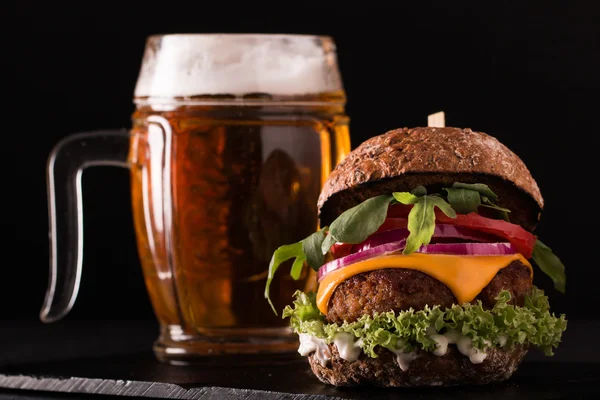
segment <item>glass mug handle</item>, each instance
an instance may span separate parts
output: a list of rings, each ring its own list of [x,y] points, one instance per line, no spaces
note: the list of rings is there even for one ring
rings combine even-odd
[[[49,282],[40,316],[41,321],[49,323],[60,320],[71,310],[78,292],[82,270],[83,254],[83,216],[81,182],[81,176],[84,169],[91,166],[114,166],[130,168],[128,161],[131,135],[129,131],[123,129],[119,130],[103,130],[73,134],[58,142],[50,154],[47,163],[47,183],[49,215],[50,263]]]

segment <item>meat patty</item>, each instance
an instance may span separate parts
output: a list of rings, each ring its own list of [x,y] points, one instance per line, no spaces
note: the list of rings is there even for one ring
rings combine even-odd
[[[519,261],[514,261],[507,267],[500,270],[497,274],[475,299],[480,300],[485,308],[491,308],[496,302],[495,297],[503,290],[508,290],[512,296],[509,304],[520,306],[524,305],[525,296],[529,293],[533,285],[531,280],[530,269]]]
[[[409,309],[422,310],[427,304],[431,307],[438,305],[442,308],[449,307],[457,301],[450,289],[438,280],[424,273],[415,270],[390,268],[366,272],[352,277],[340,284],[334,292],[329,302],[327,320],[333,323],[354,322],[363,315],[393,311],[397,312]],[[529,269],[519,261],[513,261],[510,265],[500,271],[475,299],[482,301],[484,308],[491,308],[496,302],[495,297],[504,289],[509,290],[511,294],[510,304],[523,305],[525,296],[530,290],[532,286]]]

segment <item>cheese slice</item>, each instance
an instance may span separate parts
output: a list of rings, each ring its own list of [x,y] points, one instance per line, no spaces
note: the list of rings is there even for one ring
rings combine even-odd
[[[322,314],[327,314],[329,300],[338,285],[355,275],[373,270],[395,268],[416,270],[431,276],[446,285],[453,293],[459,304],[467,303],[473,300],[494,277],[498,272],[514,261],[519,261],[529,268],[533,279],[533,271],[530,263],[520,254],[493,256],[464,256],[441,254],[433,254],[413,253],[408,255],[398,254],[378,257],[353,264],[327,274],[320,282],[317,294],[317,305]]]

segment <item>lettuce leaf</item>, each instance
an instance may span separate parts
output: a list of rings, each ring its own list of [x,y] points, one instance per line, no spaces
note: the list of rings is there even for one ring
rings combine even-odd
[[[553,355],[553,349],[557,347],[567,326],[567,321],[564,315],[558,317],[550,313],[548,299],[542,290],[534,287],[523,307],[508,304],[511,297],[510,292],[503,290],[496,298],[497,302],[492,309],[484,309],[480,301],[462,305],[454,305],[443,310],[437,306],[417,311],[411,309],[397,313],[389,312],[373,315],[365,315],[355,322],[339,324],[327,323],[324,317],[317,308],[315,294],[296,291],[293,306],[287,306],[283,312],[283,318],[289,318],[290,325],[296,333],[305,333],[324,339],[331,344],[336,333],[343,332],[350,333],[361,340],[361,347],[366,354],[374,358],[378,357],[375,350],[378,345],[394,351],[401,348],[405,351],[420,349],[427,351],[435,351],[436,345],[427,332],[433,329],[441,333],[455,329],[472,340],[474,347],[483,351],[490,346],[499,346],[503,343],[510,348],[518,344],[537,347],[547,356]]]

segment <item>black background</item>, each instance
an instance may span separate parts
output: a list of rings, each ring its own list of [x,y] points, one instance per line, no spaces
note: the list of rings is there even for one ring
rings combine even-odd
[[[70,134],[93,129],[129,127],[133,92],[147,35],[161,33],[208,32],[306,33],[331,35],[337,43],[340,66],[348,98],[352,145],[396,127],[426,125],[428,114],[444,109],[448,126],[468,127],[494,135],[521,156],[538,182],[547,203],[537,235],[561,257],[567,268],[567,295],[552,291],[549,279],[537,272],[536,283],[547,290],[555,310],[570,315],[598,316],[598,209],[598,147],[600,143],[600,49],[598,45],[600,13],[595,1],[555,3],[513,2],[513,6],[486,4],[485,9],[462,2],[441,2],[436,6],[415,2],[398,9],[300,7],[288,2],[273,9],[211,9],[202,1],[177,6],[128,3],[110,7],[101,2],[67,6],[51,1],[48,6],[24,2],[17,5],[15,29],[4,34],[17,54],[2,61],[16,72],[7,78],[7,87],[14,86],[16,100],[3,116],[15,128],[3,134],[9,144],[2,149],[5,184],[3,188],[3,258],[0,292],[3,297],[0,319],[37,319],[48,280],[48,222],[45,174],[45,161],[55,142]],[[139,266],[131,217],[128,171],[115,168],[91,168],[83,175],[85,256],[81,292],[68,319],[153,319]]]

